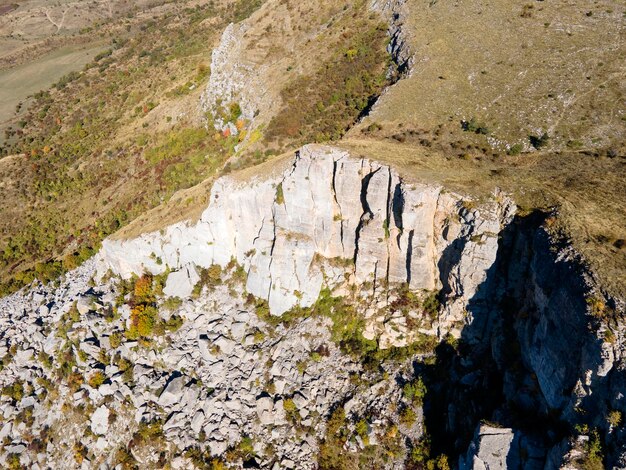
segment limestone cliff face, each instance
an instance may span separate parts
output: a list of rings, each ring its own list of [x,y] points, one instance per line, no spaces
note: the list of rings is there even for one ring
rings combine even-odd
[[[267,299],[273,314],[279,315],[297,305],[306,307],[314,303],[324,285],[335,288],[356,284],[364,294],[380,292],[390,283],[407,283],[412,290],[443,290],[448,300],[441,322],[449,326],[462,318],[467,300],[481,295],[477,290],[495,259],[499,233],[512,217],[514,206],[508,198],[497,195],[489,202],[479,205],[435,186],[407,183],[390,167],[366,159],[354,158],[336,148],[310,145],[301,149],[288,169],[276,176],[243,183],[229,177],[220,178],[213,187],[209,206],[196,224],[182,223],[127,241],[106,240],[98,257],[99,272],[110,270],[125,277],[146,271],[156,274],[172,269],[165,292],[181,296],[189,295],[197,267],[208,267],[213,264],[226,265],[233,257],[248,273],[246,289],[255,296]]]

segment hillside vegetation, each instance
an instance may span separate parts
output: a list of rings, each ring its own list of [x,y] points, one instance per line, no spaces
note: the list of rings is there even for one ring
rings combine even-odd
[[[242,1],[222,7],[206,4],[183,10],[180,14],[166,13],[160,18],[146,20],[139,33],[130,37],[113,37],[108,48],[81,72],[73,72],[60,79],[52,89],[36,93],[34,102],[4,152],[17,155],[0,160],[1,195],[4,202],[0,226],[2,234],[0,264],[2,268],[3,291],[7,292],[38,278],[45,280],[54,279],[63,270],[72,268],[92,254],[102,239],[148,208],[158,205],[179,189],[192,186],[212,175],[232,152],[237,140],[208,132],[196,107],[187,105],[197,101],[200,89],[207,79],[211,44],[228,21],[236,21],[246,17],[258,6]]]

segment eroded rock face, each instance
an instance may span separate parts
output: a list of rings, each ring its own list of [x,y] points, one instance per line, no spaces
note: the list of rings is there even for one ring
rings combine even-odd
[[[228,124],[220,120],[217,111],[218,107],[223,104],[227,106],[232,102],[238,102],[242,112],[242,118],[252,120],[259,108],[259,97],[263,94],[259,87],[262,82],[257,79],[258,75],[264,68],[254,64],[246,64],[241,60],[244,55],[243,51],[245,46],[243,38],[248,26],[244,23],[231,24],[223,31],[220,43],[212,52],[211,73],[206,90],[202,97],[201,106],[204,111],[211,111],[215,116],[216,120],[215,124],[217,128],[222,129]]]
[[[390,40],[388,49],[396,64],[400,73],[408,74],[412,71],[414,63],[414,56],[409,46],[409,41],[407,37],[407,30],[402,27],[407,17],[407,9],[406,0],[372,0],[370,4],[371,9],[379,12],[386,17],[389,24],[389,32]]]
[[[495,258],[497,250],[497,235],[512,216],[515,207],[508,198],[497,195],[490,201],[479,206],[437,186],[405,183],[391,167],[370,160],[354,158],[336,148],[312,145],[302,148],[289,168],[277,176],[246,183],[227,177],[219,179],[213,187],[210,204],[196,224],[179,223],[159,232],[146,234],[134,240],[120,241],[106,240],[98,257],[99,272],[112,271],[125,277],[146,271],[156,274],[164,272],[167,267],[176,271],[194,265],[206,268],[214,264],[225,266],[234,258],[248,273],[246,289],[257,297],[268,299],[272,314],[279,315],[297,305],[308,307],[316,301],[323,285],[335,287],[357,283],[364,292],[374,293],[391,283],[407,283],[412,290],[443,290],[449,300],[442,322],[448,326],[462,318],[464,306],[477,292]]]

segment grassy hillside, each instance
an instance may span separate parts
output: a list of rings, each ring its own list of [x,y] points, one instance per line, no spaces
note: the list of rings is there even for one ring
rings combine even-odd
[[[79,71],[87,64],[100,52],[105,49],[106,44],[96,42],[95,44],[66,46],[45,54],[33,61],[0,71],[0,82],[4,85],[0,89],[0,132],[4,129],[14,115],[16,107],[21,107],[21,103],[29,96],[49,86],[71,71]],[[4,134],[0,138],[1,143],[4,139]]]
[[[601,0],[591,4],[582,1],[524,2],[509,0],[498,1],[458,2],[410,0],[406,3],[408,14],[404,25],[414,57],[414,72],[385,97],[365,125],[372,122],[403,123],[407,126],[433,131],[439,126],[452,122],[451,130],[461,135],[461,121],[474,121],[483,125],[489,132],[473,140],[505,154],[513,145],[520,144],[525,151],[533,149],[529,137],[548,134],[549,141],[544,150],[568,149],[598,151],[608,148],[623,154],[626,113],[623,105],[626,92],[624,33],[624,6],[611,1]]]
[[[101,239],[147,209],[163,202],[179,189],[192,186],[212,175],[232,152],[236,140],[207,132],[195,104],[209,73],[210,48],[227,22],[249,15],[253,10],[247,1],[219,7],[209,3],[146,20],[138,33],[128,37],[114,37],[106,50],[82,71],[63,76],[51,90],[39,92],[4,153],[17,154],[0,161],[0,195],[4,202],[0,219],[2,280],[4,293],[29,282],[34,278],[51,279],[92,254]]]
[[[73,71],[79,71],[99,53],[107,48],[107,44],[112,37],[131,36],[151,17],[159,17],[165,13],[176,11],[178,6],[169,0],[144,0],[133,2],[121,0],[64,0],[60,1],[42,0],[26,0],[17,2],[2,0],[0,4],[0,81],[4,85],[0,91],[0,146],[5,144],[5,130],[11,127],[15,128],[32,102],[31,95],[50,86],[62,76]],[[183,7],[185,2],[179,2]]]
[[[414,59],[413,73],[396,84],[379,101],[371,114],[347,134],[359,150],[402,165],[407,175],[442,181],[462,192],[489,192],[496,186],[513,193],[524,209],[557,208],[556,226],[571,239],[613,293],[626,297],[626,170],[626,138],[624,17],[626,8],[611,1],[586,2],[578,1],[532,2],[502,1],[456,2],[408,0],[404,27]]]

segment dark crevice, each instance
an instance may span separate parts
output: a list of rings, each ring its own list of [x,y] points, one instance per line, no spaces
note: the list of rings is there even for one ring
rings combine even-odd
[[[402,215],[404,211],[404,207],[405,203],[402,189],[402,185],[400,182],[395,185],[393,197],[393,201],[392,205],[393,209],[392,214],[393,212],[394,223],[397,228],[401,231],[403,230],[403,222]]]
[[[401,36],[402,33],[400,28],[397,28],[395,32],[391,36],[388,50],[395,64],[395,71],[397,75],[396,81],[406,76],[410,71],[410,62],[409,58],[402,58],[400,53],[405,46]]]
[[[453,290],[449,280],[451,271],[455,266],[457,266],[461,259],[463,251],[468,240],[466,237],[456,239],[449,245],[445,248],[437,264],[440,275],[440,280],[442,284],[442,289],[441,291],[442,295],[447,296],[451,294]]]
[[[336,188],[336,177],[338,166],[338,161],[333,161],[333,165],[332,186],[333,196],[338,208],[339,208],[341,220],[340,221],[340,239],[342,247],[342,252],[344,247],[344,228],[343,215],[341,207],[338,200]]]
[[[410,285],[411,281],[411,268],[413,245],[414,230],[410,230],[408,236],[407,249],[406,264],[407,280],[407,284]]]
[[[353,258],[354,265],[356,266],[358,254],[361,229],[373,218],[373,213],[367,201],[367,193],[370,182],[372,178],[381,168],[380,167],[375,170],[370,172],[362,179],[361,184],[360,200],[363,211],[355,232],[355,248]]]
[[[273,283],[271,275],[271,268],[273,259],[273,255],[276,243],[276,221],[275,210],[276,209],[272,208],[272,224],[273,231],[272,244],[270,250],[270,258],[268,267],[268,271],[270,278],[267,298],[269,301],[270,297]]]

